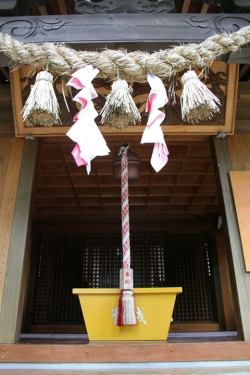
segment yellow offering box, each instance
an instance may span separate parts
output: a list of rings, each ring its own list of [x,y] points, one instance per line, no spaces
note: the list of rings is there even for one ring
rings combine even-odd
[[[157,340],[166,341],[167,339],[175,302],[177,294],[182,292],[182,287],[164,288],[134,288],[134,294],[135,308],[138,324],[134,326],[124,326],[120,327],[116,325],[117,313],[117,309],[120,293],[120,289],[104,288],[97,289],[85,288],[79,288],[73,289],[73,294],[78,295],[88,335],[90,341],[131,340]]]

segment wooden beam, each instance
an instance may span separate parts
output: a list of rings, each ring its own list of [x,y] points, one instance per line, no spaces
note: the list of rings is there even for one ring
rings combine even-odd
[[[141,50],[151,52],[161,49],[169,48],[174,45],[179,45],[179,43],[202,42],[209,37],[222,32],[230,33],[233,30],[243,27],[250,22],[250,14],[207,14],[198,15],[194,18],[192,14],[178,14],[169,13],[165,14],[157,14],[156,18],[149,14],[132,15],[126,14],[91,14],[59,16],[21,17],[1,17],[0,22],[1,32],[9,34],[20,41],[26,43],[37,43],[42,44],[46,42],[63,43],[78,50],[98,50],[106,47],[110,49],[117,49],[123,47],[130,51]],[[244,52],[244,60],[250,61],[250,48],[242,48],[234,59],[234,63],[240,63]],[[10,61],[1,53],[0,60],[0,66],[7,66]],[[10,64],[14,65],[13,60]]]
[[[38,141],[25,141],[23,155],[22,159],[18,157],[9,164],[9,171],[13,173],[16,164],[21,160],[21,166],[17,192],[15,202],[15,207],[14,211],[12,229],[10,228],[11,234],[7,257],[6,274],[3,293],[2,304],[2,308],[0,318],[0,343],[13,343],[18,340],[21,330],[24,297],[28,271],[28,242],[30,234],[30,217],[31,199],[38,148]],[[9,190],[13,187],[17,187],[17,179],[15,183],[10,181],[8,185]],[[17,138],[16,142],[23,143],[23,140]],[[12,218],[11,215],[8,221]]]
[[[237,328],[240,338],[247,341],[250,341],[250,297],[249,293],[250,287],[250,273],[246,273],[240,235],[231,186],[229,178],[229,173],[232,169],[231,161],[226,138],[221,140],[214,137],[212,143],[212,147],[215,159],[214,166],[218,184],[219,193],[221,197],[222,211],[222,218],[223,228],[226,240],[228,260],[231,278],[234,301]]]

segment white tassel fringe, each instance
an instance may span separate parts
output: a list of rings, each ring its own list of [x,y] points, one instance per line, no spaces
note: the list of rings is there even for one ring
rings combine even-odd
[[[106,98],[106,102],[101,112],[102,118],[102,124],[108,127],[124,130],[130,125],[134,126],[141,118],[139,111],[135,104],[131,95],[132,91],[133,91],[132,87],[129,87],[126,81],[119,79],[112,84],[112,90],[110,94]]]
[[[129,290],[122,290],[121,293],[119,301],[119,305],[118,310],[119,308],[118,314],[118,318],[117,325],[120,326],[137,325],[137,320],[135,310],[135,306],[134,302],[133,291]]]
[[[24,106],[22,111],[24,120],[28,119],[33,125],[38,126],[52,126],[57,124],[60,122],[59,115],[60,110],[56,95],[53,88],[53,78],[52,74],[46,71],[42,71],[37,74],[36,81],[32,88],[29,96]]]
[[[135,308],[134,301],[133,292],[128,290],[124,290],[123,293],[123,319],[124,325],[136,325],[137,323],[137,321],[135,313]]]
[[[183,91],[181,97],[181,103],[182,119],[188,122],[194,123],[198,123],[202,121],[206,121],[211,119],[215,113],[221,112],[218,105],[221,105],[220,101],[199,79],[197,75],[194,71],[187,71],[181,79],[183,86]]]

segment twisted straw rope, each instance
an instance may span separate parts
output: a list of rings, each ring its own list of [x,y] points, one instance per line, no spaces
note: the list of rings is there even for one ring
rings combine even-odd
[[[130,268],[130,261],[131,263],[130,254],[130,236],[129,213],[129,202],[128,179],[128,157],[127,153],[128,147],[126,149],[125,146],[121,152],[121,198],[122,208],[121,212],[122,216],[122,234],[123,256],[123,268]]]
[[[200,44],[196,43],[174,47],[171,49],[161,50],[152,54],[140,51],[132,52],[129,53],[123,50],[105,50],[101,52],[89,51],[77,51],[62,44],[46,43],[40,45],[33,43],[24,44],[6,34],[0,33],[0,51],[2,52],[14,62],[21,65],[30,65],[35,68],[39,66],[47,67],[53,73],[61,75],[70,75],[77,70],[91,64],[100,70],[99,77],[115,80],[118,77],[129,82],[147,82],[147,72],[152,73],[162,79],[167,79],[177,73],[190,68],[194,69],[203,68],[211,65],[214,60],[221,55],[231,52],[235,52],[250,41],[250,25],[230,34],[218,34],[210,37]]]

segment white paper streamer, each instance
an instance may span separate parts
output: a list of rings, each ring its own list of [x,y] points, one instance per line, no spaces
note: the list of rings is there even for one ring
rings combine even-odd
[[[157,173],[164,167],[168,160],[168,155],[169,153],[165,142],[163,133],[160,125],[164,119],[165,115],[159,108],[163,107],[168,101],[166,90],[160,78],[149,72],[147,75],[148,82],[151,88],[151,90],[147,101],[146,110],[149,114],[147,125],[142,136],[141,143],[155,143],[151,159],[151,164]]]
[[[76,88],[81,90],[74,98],[74,100],[80,103],[82,107],[80,111],[74,118],[75,122],[67,133],[67,136],[77,143],[76,147],[73,149],[72,153],[78,166],[82,165],[86,165],[87,174],[89,174],[91,170],[91,161],[97,156],[102,156],[107,155],[110,151],[98,127],[95,122],[95,118],[99,115],[98,114],[94,107],[92,100],[98,96],[91,82],[98,73],[100,71],[89,64],[87,67],[80,69],[73,74],[68,84]]]

